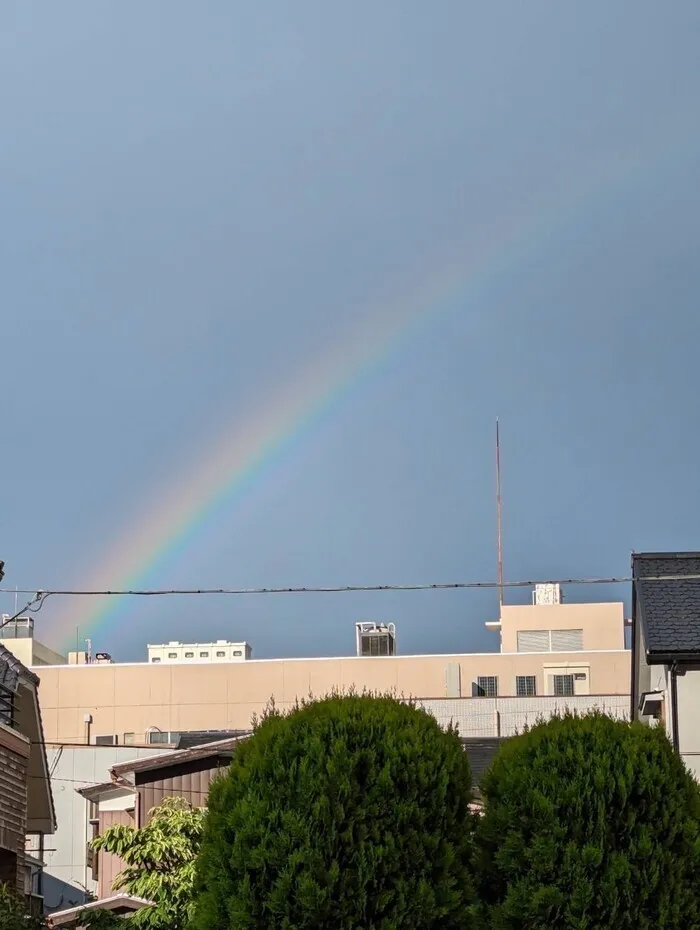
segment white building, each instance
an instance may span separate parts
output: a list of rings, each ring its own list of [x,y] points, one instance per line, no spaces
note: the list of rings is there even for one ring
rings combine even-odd
[[[88,844],[93,834],[90,811],[85,799],[77,793],[79,789],[110,780],[110,768],[117,763],[161,754],[165,747],[143,748],[102,746],[55,746],[46,749],[58,826],[42,855],[45,866],[42,878],[42,891],[47,912],[60,910],[84,903],[99,890],[97,881],[93,879]]]
[[[214,642],[202,643],[182,643],[178,641],[172,641],[166,644],[148,645],[148,662],[152,664],[186,663],[190,664],[245,661],[251,659],[252,653],[252,647],[246,642],[232,642],[225,640],[218,640]]]

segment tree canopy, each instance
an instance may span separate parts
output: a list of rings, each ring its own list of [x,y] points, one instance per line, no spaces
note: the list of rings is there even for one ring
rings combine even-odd
[[[553,927],[586,930],[603,927],[618,930],[653,930],[700,926],[698,879],[700,872],[700,792],[661,728],[631,725],[596,714],[580,718],[569,716],[552,719],[505,743],[481,785],[485,798],[485,813],[477,828],[480,891],[484,906],[484,925],[500,930]]]
[[[204,811],[194,808],[181,798],[169,798],[151,812],[148,824],[140,829],[118,824],[111,827],[93,841],[94,848],[117,855],[124,861],[125,867],[114,883],[115,889],[124,889],[131,894],[154,902],[154,906],[141,909],[128,918],[128,925],[149,930],[184,930],[189,920],[195,871],[195,864],[203,829]],[[109,919],[95,917],[96,921]]]
[[[428,713],[389,697],[348,695],[307,702],[286,716],[273,710],[259,723],[253,736],[239,746],[228,773],[213,783],[198,869],[195,925],[199,930],[309,928],[317,930],[429,930],[467,927],[472,899],[471,859],[470,766],[455,731],[443,731]]]

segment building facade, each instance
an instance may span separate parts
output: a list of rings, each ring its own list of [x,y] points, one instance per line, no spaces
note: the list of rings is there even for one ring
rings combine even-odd
[[[631,695],[631,713],[634,718],[665,729],[674,747],[696,778],[700,779],[700,552],[679,553],[635,553],[632,557],[633,581]]]
[[[34,638],[34,620],[30,617],[19,617],[9,621],[9,615],[0,615],[0,644],[15,656],[27,668],[49,665],[65,664],[67,661],[66,657],[41,643]]]
[[[486,625],[500,635],[500,652],[456,655],[395,655],[300,659],[234,660],[210,663],[183,661],[46,666],[35,669],[42,679],[42,704],[48,741],[60,743],[108,743],[114,745],[175,744],[179,733],[195,730],[245,730],[273,699],[279,709],[292,707],[298,699],[356,688],[433,701],[468,699],[475,702],[473,714],[465,717],[465,726],[477,726],[467,721],[492,714],[488,700],[557,698],[560,702],[625,696],[629,707],[630,653],[624,646],[624,616],[622,603],[566,604],[559,602],[503,607],[499,619]]]
[[[47,756],[58,825],[47,850],[43,852],[44,869],[43,884],[44,905],[47,913],[82,905],[98,892],[98,882],[93,873],[93,857],[88,845],[94,833],[95,812],[79,793],[80,789],[109,780],[111,767],[121,762],[157,756],[163,752],[163,747],[136,748],[132,747],[52,745],[47,748]]]
[[[11,653],[0,644],[0,883],[11,885],[27,897],[29,910],[41,912],[42,906],[42,858],[45,837],[55,831],[56,821],[45,750],[45,744],[38,698],[38,678]],[[37,854],[32,856],[31,848],[37,849]]]
[[[202,664],[234,662],[248,661],[252,655],[251,646],[245,642],[232,642],[225,640],[218,640],[214,642],[202,643],[182,643],[178,641],[172,641],[166,644],[149,644],[147,648],[148,662],[152,664],[171,664],[175,663]]]

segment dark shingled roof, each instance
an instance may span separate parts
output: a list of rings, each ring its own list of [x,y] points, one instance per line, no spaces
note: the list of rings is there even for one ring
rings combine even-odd
[[[700,654],[700,552],[681,553],[633,553],[632,558],[632,571],[634,580],[636,603],[636,616],[641,621],[648,658],[678,657],[695,653]],[[648,579],[670,576],[666,582]],[[690,574],[698,577],[685,579]]]
[[[23,679],[30,682],[36,686],[39,684],[39,678],[31,671],[4,646],[0,642],[0,664],[3,666],[0,669],[0,682],[4,683],[10,690],[16,691],[20,681]]]

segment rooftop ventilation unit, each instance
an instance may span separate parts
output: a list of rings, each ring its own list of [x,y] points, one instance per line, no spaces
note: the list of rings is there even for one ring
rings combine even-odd
[[[395,627],[394,623],[357,622],[356,627],[356,648],[358,657],[392,656],[396,654],[396,640]]]
[[[538,605],[557,605],[563,603],[563,598],[560,585],[557,583],[536,584],[533,594],[533,604]]]

